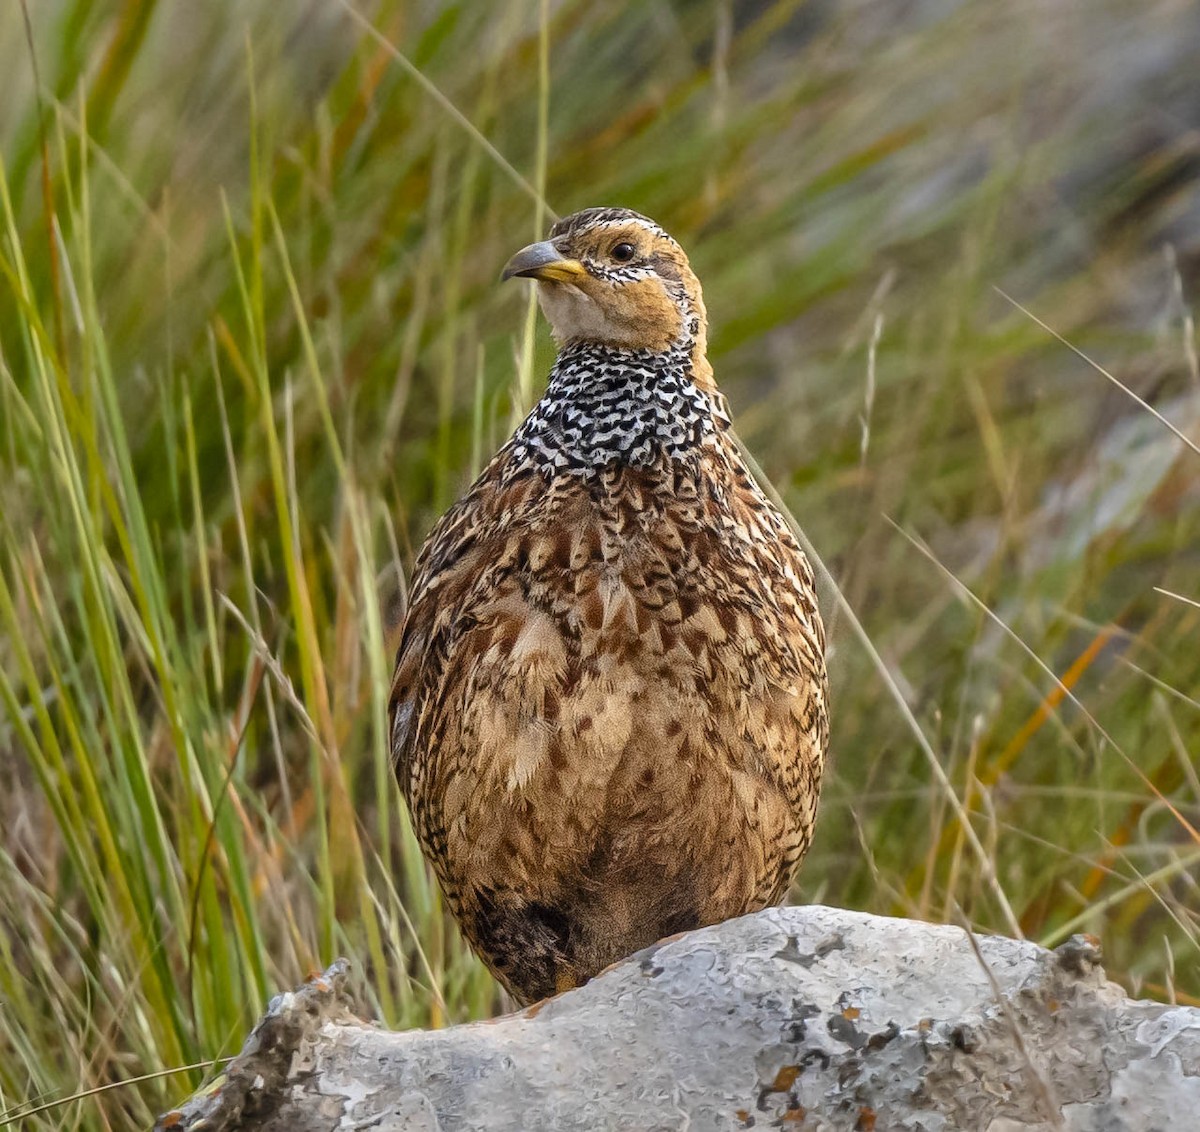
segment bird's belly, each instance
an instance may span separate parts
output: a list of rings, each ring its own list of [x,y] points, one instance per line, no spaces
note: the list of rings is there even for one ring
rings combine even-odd
[[[499,976],[523,998],[536,998],[588,979],[607,966],[665,936],[753,911],[778,897],[786,881],[786,848],[796,841],[798,820],[781,792],[765,776],[749,769],[755,752],[731,748],[708,726],[686,690],[614,675],[561,700],[557,728],[549,734],[532,772],[519,780],[510,773],[500,790],[475,778],[481,764],[464,773],[479,807],[468,805],[444,860],[450,886],[482,905],[470,933]]]

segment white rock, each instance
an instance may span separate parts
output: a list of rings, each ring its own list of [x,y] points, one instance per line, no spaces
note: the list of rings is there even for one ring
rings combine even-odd
[[[1200,1010],[1132,1000],[1103,976],[1095,943],[1077,936],[1054,952],[998,936],[970,939],[964,930],[818,907],[776,908],[676,938],[631,958],[582,988],[498,1021],[429,1032],[390,1033],[354,1018],[346,1003],[344,962],[293,994],[276,998],[218,1091],[198,1095],[158,1125],[191,1132],[260,1128],[271,1132],[368,1128],[386,1132],[457,1132],[470,1129],[571,1130],[720,1130],[757,1128],[929,1132],[1151,1132],[1200,1127]]]

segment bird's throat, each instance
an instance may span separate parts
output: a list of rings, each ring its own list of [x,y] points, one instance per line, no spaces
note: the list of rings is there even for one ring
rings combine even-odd
[[[616,349],[582,342],[563,349],[554,365],[545,394],[513,437],[514,457],[534,460],[545,474],[593,472],[614,464],[647,467],[663,460],[692,459],[728,420],[719,396],[710,394],[694,380],[692,352],[682,348],[661,352]]]

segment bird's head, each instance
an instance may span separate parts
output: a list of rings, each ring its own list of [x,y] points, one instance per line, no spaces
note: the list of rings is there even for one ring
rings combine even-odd
[[[536,279],[540,304],[560,345],[594,343],[612,348],[647,350],[656,353],[681,348],[702,361],[705,349],[706,315],[699,284],[680,245],[656,223],[630,209],[592,208],[572,214],[555,224],[546,240],[526,246],[505,265],[502,278],[522,277]]]

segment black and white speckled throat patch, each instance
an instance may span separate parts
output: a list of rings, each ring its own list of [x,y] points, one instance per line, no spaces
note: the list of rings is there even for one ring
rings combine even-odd
[[[621,350],[589,344],[569,347],[558,356],[545,394],[512,438],[512,456],[518,466],[529,459],[546,474],[594,471],[615,463],[641,467],[655,464],[664,454],[671,460],[693,456],[720,425],[729,423],[721,407],[692,381],[689,355],[681,349],[659,354],[643,350]]]

